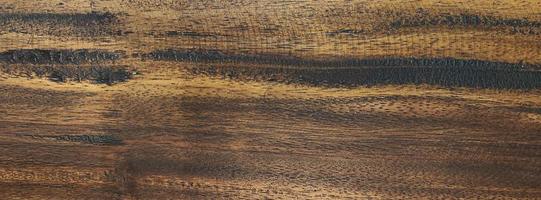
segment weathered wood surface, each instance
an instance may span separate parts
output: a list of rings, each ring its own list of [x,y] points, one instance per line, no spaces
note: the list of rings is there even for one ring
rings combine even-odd
[[[541,26],[541,2],[532,0],[473,1],[457,0],[334,1],[282,0],[36,0],[30,1],[2,0],[0,8],[0,199],[437,199],[441,198],[492,199],[541,199]]]

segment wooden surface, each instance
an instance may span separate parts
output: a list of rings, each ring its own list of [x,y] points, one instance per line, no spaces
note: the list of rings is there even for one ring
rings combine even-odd
[[[532,0],[392,0],[385,1],[341,0],[323,1],[301,0],[31,0],[2,0],[0,8],[0,199],[458,199],[541,199],[541,14],[541,2]]]

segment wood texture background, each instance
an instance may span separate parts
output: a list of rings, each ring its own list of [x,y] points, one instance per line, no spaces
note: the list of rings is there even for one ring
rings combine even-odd
[[[541,199],[541,4],[538,0],[327,0],[200,0],[1,0],[0,9],[0,199],[457,199]]]

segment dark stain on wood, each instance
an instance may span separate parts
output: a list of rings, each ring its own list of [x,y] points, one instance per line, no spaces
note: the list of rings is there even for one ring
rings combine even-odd
[[[18,13],[0,13],[0,26],[4,27],[3,32],[30,33],[41,35],[49,35],[66,36],[70,35],[90,37],[94,36],[113,35],[123,34],[115,27],[120,21],[116,14],[105,12],[77,13]]]
[[[541,71],[530,71],[506,69],[491,69],[491,67],[481,67],[477,68],[476,65],[450,66],[440,66],[436,65],[432,67],[428,66],[383,66],[365,67],[354,65],[350,67],[328,68],[317,69],[311,68],[307,69],[276,67],[257,67],[227,66],[193,67],[190,71],[195,74],[200,74],[231,79],[247,80],[272,81],[287,83],[305,84],[317,86],[337,87],[344,86],[348,87],[359,86],[364,86],[414,84],[416,85],[425,84],[449,87],[463,87],[482,88],[505,89],[534,89],[541,88]],[[384,62],[394,63],[385,59],[379,62],[386,63]],[[438,63],[429,61],[426,63]]]
[[[74,64],[93,63],[108,62],[118,60],[122,58],[124,53],[120,51],[114,52],[109,52],[101,50],[82,49],[78,50],[64,50],[42,49],[23,49],[19,50],[11,50],[0,53],[0,62],[12,63],[17,64]]]

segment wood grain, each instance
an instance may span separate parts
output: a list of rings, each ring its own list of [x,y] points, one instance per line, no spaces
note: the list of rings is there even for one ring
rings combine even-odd
[[[541,2],[531,0],[467,1],[459,0],[404,0],[382,1],[348,0],[226,0],[37,0],[31,1],[3,0],[0,4],[0,157],[0,199],[541,199]]]

